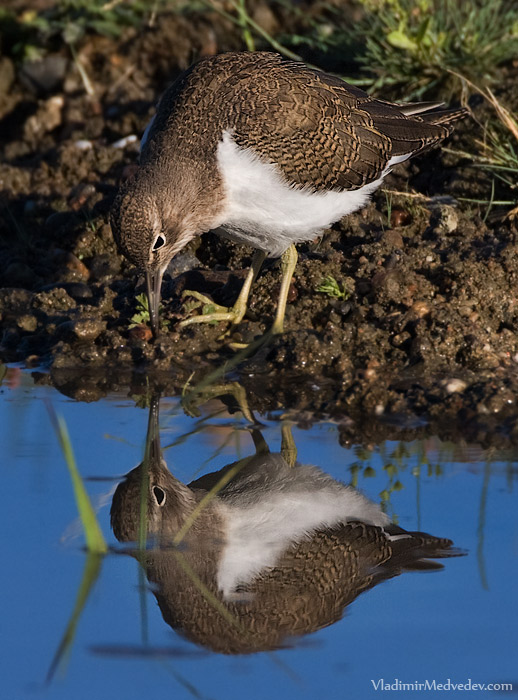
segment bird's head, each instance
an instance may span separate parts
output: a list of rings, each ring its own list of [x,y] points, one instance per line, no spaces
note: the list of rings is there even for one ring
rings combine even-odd
[[[151,325],[154,336],[158,335],[159,326],[158,321],[161,284],[163,275],[170,261],[195,235],[191,227],[175,206],[174,198],[160,195],[160,190],[153,186],[153,179],[148,177],[145,171],[141,171],[137,176],[122,186],[112,208],[110,218],[113,235],[120,251],[145,275]]]
[[[127,474],[114,493],[111,509],[111,522],[115,535],[119,541],[138,541],[145,521],[145,530],[142,534],[158,540],[170,540],[178,532],[196,506],[192,490],[174,477],[169,471],[162,456],[159,431],[159,397],[153,397],[149,413],[145,455],[142,463]]]

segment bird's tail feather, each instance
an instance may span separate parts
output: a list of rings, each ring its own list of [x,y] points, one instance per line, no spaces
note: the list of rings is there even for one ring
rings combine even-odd
[[[464,108],[459,108],[453,109],[444,110],[422,114],[420,118],[427,123],[435,125],[445,125],[447,126],[467,116],[468,110]]]

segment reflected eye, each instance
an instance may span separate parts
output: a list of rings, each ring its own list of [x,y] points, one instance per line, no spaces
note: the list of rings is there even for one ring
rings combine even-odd
[[[164,505],[166,500],[166,495],[165,491],[161,488],[157,486],[156,486],[154,487],[153,488],[153,494],[157,503],[160,507]]]
[[[159,234],[156,238],[153,244],[152,249],[153,251],[157,251],[165,245],[166,241],[165,237],[163,235]]]

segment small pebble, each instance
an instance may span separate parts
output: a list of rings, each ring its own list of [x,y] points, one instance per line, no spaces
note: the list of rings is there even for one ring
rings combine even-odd
[[[82,301],[93,298],[93,292],[89,286],[81,282],[65,282],[58,285],[62,288],[68,293],[70,297],[77,301]]]
[[[91,342],[95,340],[106,327],[106,322],[98,318],[84,318],[73,322],[73,333],[78,340],[87,341]]]
[[[74,211],[80,210],[92,196],[96,194],[96,189],[94,185],[90,183],[80,183],[72,189],[68,197],[68,201],[70,208]]]
[[[411,310],[418,318],[422,318],[427,315],[430,311],[430,304],[424,301],[416,301],[411,305]]]
[[[392,339],[392,345],[396,347],[399,347],[404,343],[410,338],[410,334],[406,331],[402,331],[404,332],[394,335]]]
[[[298,291],[293,281],[290,285],[288,292],[287,301],[289,303],[293,303],[298,297]]]
[[[431,210],[434,218],[434,228],[440,232],[447,234],[453,233],[457,231],[459,222],[459,216],[454,206],[435,200],[437,201],[432,202]]]
[[[119,149],[124,149],[129,145],[136,142],[138,140],[136,134],[132,134],[118,140],[112,144],[112,148]]]
[[[393,227],[398,227],[405,226],[409,225],[412,221],[412,217],[406,210],[400,209],[393,209],[390,216],[390,225]]]
[[[103,281],[112,278],[120,272],[120,268],[121,266],[119,258],[108,254],[103,253],[92,258],[89,262],[89,268],[92,278],[97,281]]]
[[[399,232],[394,230],[388,230],[384,232],[383,237],[384,241],[393,247],[399,249],[403,248],[404,244],[403,238]]]
[[[69,61],[65,57],[55,54],[51,54],[33,61],[25,61],[20,70],[20,80],[34,92],[41,95],[50,93],[59,89],[63,82]]]
[[[58,230],[61,226],[65,226],[70,225],[71,219],[74,215],[67,211],[62,212],[55,211],[47,217],[44,223],[44,231],[54,231]]]
[[[56,253],[61,265],[71,272],[72,272],[83,280],[88,280],[90,273],[88,269],[82,261],[75,255],[71,252],[66,251]]]
[[[2,286],[7,287],[25,287],[30,289],[38,285],[42,281],[30,267],[21,261],[14,261],[8,265],[2,276]]]
[[[74,144],[75,148],[82,151],[86,151],[92,149],[93,145],[91,141],[87,140],[78,140],[74,142]]]
[[[37,209],[37,203],[33,200],[27,200],[24,205],[23,211],[23,215],[24,217],[33,215]]]
[[[457,393],[461,393],[465,390],[467,386],[466,382],[460,379],[456,378],[451,378],[453,379],[446,380],[444,384],[446,391],[450,394]]]
[[[9,93],[14,82],[15,78],[15,69],[14,64],[9,58],[5,56],[6,57],[0,57],[0,95],[5,95]]]
[[[37,355],[29,355],[25,360],[25,364],[26,368],[32,368],[30,369],[37,367],[41,362],[41,358]]]
[[[28,332],[34,332],[37,327],[37,319],[34,315],[27,314],[20,316],[15,320],[19,328]]]
[[[152,332],[150,327],[143,324],[138,324],[140,325],[135,326],[129,330],[129,336],[131,340],[146,341],[146,342],[152,339]]]
[[[62,112],[64,101],[63,96],[54,96],[41,103],[36,113],[29,117],[25,122],[23,126],[23,132],[24,138],[28,140],[37,139],[61,125],[62,121]]]
[[[167,272],[173,279],[179,275],[199,267],[200,266],[200,262],[196,256],[190,251],[186,251],[180,253],[171,260],[167,268]]]

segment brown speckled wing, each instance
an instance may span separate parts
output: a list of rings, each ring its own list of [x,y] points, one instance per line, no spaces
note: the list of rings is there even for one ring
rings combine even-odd
[[[264,59],[272,66],[267,86],[262,84],[263,76],[249,84],[248,105],[235,126],[235,139],[240,146],[253,148],[260,155],[277,164],[291,184],[318,189],[356,189],[379,178],[391,157],[419,152],[448,136],[451,130],[447,123],[437,124],[420,116],[407,116],[395,105],[371,98],[364,92],[336,78],[275,56]]]
[[[203,59],[179,77],[162,98],[141,159],[143,163],[168,158],[190,163],[202,157],[208,168],[215,163],[215,150],[224,130],[233,130],[235,140],[241,147],[253,149],[261,158],[276,163],[288,181],[294,186],[317,189],[356,189],[379,178],[392,156],[419,152],[445,138],[451,132],[450,121],[461,116],[461,112],[436,112],[408,116],[409,109],[371,98],[363,91],[332,76],[315,71],[271,52],[223,54]]]
[[[265,584],[271,590],[276,587],[292,586],[293,590],[316,587],[320,596],[339,588],[342,596],[351,600],[364,590],[385,579],[398,575],[404,570],[433,570],[443,567],[432,559],[458,555],[457,551],[452,549],[452,541],[444,538],[438,538],[421,532],[407,533],[400,529],[404,536],[391,542],[382,528],[359,522],[349,522],[324,530],[317,531],[288,549],[274,567],[263,570],[246,588],[257,591]]]

